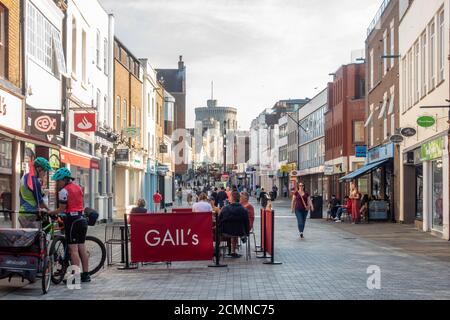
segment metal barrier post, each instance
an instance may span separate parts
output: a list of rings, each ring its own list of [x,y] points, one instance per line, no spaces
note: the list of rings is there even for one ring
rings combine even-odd
[[[264,214],[264,222],[265,223],[261,223],[261,248],[263,255],[264,256],[258,256],[256,257],[260,259],[267,258],[266,251],[266,246],[267,248],[266,241],[266,231],[265,233],[266,227],[266,209],[264,208],[265,209],[261,209],[261,222],[262,222],[263,216]]]
[[[275,262],[274,259],[275,244],[274,246],[275,240],[274,242],[275,236],[275,224],[274,226],[275,218],[275,211],[272,210],[272,237],[271,241],[272,247],[272,252],[270,260],[263,263],[263,264],[268,265],[280,265],[283,263],[279,262]]]
[[[127,214],[126,212],[124,215],[125,234],[125,265],[124,267],[120,267],[117,269],[122,270],[131,270],[139,268],[136,266],[131,266],[129,260],[128,240],[129,236],[128,231],[128,227]]]
[[[219,247],[220,242],[220,238],[218,224],[218,214],[214,212],[215,216],[215,260],[215,264],[212,265],[208,265],[208,267],[216,267],[214,268],[223,267],[227,267],[227,265],[221,264],[220,263],[220,245]]]

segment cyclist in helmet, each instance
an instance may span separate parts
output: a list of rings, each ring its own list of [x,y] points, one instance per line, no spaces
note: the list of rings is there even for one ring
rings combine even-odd
[[[33,163],[36,175],[31,177],[33,189],[28,186],[29,173],[25,174],[22,178],[20,182],[19,194],[20,200],[20,209],[19,222],[23,228],[39,228],[39,222],[36,221],[42,208],[48,210],[43,197],[43,189],[40,180],[46,180],[48,172],[53,170],[48,162],[45,158],[39,157],[34,160]]]
[[[88,271],[88,264],[89,260],[85,245],[86,235],[88,227],[88,223],[86,219],[83,215],[84,209],[84,198],[82,188],[73,182],[74,179],[70,170],[66,168],[61,168],[53,175],[52,180],[57,182],[57,189],[60,190],[58,194],[59,202],[59,208],[56,210],[48,212],[52,215],[56,215],[61,213],[65,213],[64,225],[65,233],[65,237],[68,244],[72,265],[80,266],[81,263],[83,271],[81,275],[81,282],[90,282],[90,277]]]

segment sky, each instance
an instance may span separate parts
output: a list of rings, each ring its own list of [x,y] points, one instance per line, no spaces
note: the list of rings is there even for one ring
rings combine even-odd
[[[188,127],[193,127],[195,119],[194,108],[206,106],[206,101],[211,98],[211,82],[214,81],[214,97],[220,106],[232,106],[238,109],[238,129],[248,130],[253,119],[266,108],[270,108],[279,100],[312,97],[319,93],[332,78],[329,74],[335,72],[340,66],[351,62],[352,51],[363,49],[368,27],[381,4],[381,0],[151,0],[99,0],[107,12],[114,14],[116,22],[116,35],[138,58],[148,58],[154,68],[177,68],[179,55],[183,56],[187,73],[187,106],[186,119]]]

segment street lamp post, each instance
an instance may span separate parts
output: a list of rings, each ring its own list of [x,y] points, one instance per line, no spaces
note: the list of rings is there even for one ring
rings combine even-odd
[[[223,144],[224,164],[223,171],[225,174],[227,170],[226,159],[226,146],[227,142],[226,131],[226,127],[227,121],[224,121],[223,138]]]

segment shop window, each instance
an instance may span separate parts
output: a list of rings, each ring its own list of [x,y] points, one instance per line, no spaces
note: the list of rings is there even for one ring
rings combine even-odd
[[[437,160],[432,162],[432,228],[439,231],[443,232],[443,164],[442,160]]]
[[[133,170],[129,170],[129,195],[128,204],[130,205],[134,205],[136,202],[135,196],[136,180],[135,173]]]
[[[365,133],[364,121],[354,121],[353,124],[353,142],[355,143],[359,143],[364,142],[364,131]]]
[[[415,202],[416,206],[416,219],[419,220],[423,220],[423,167],[421,164],[420,166],[416,166],[416,197]]]
[[[72,73],[75,74],[77,73],[77,32],[76,21],[74,17],[72,20]]]
[[[7,58],[7,34],[8,27],[7,14],[7,10],[5,7],[0,4],[0,78],[7,78],[7,65],[8,67]]]
[[[87,36],[86,31],[83,30],[82,33],[82,83],[86,85],[87,85]]]
[[[382,173],[381,168],[376,169],[378,170],[373,171],[372,176],[372,195],[375,200],[380,200],[382,196]]]

